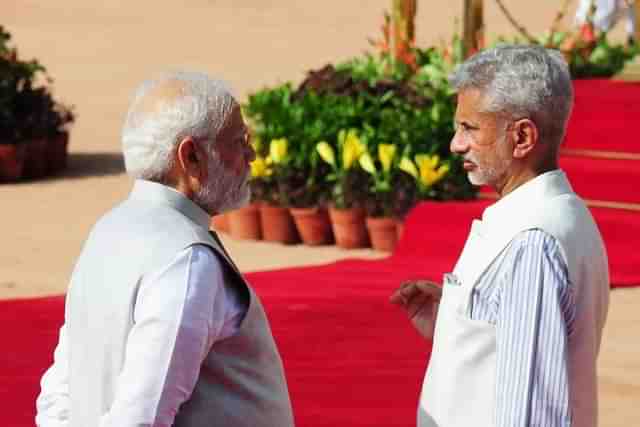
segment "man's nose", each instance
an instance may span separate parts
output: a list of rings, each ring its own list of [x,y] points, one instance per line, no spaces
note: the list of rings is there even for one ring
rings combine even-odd
[[[468,151],[469,146],[464,137],[460,136],[460,132],[456,132],[453,137],[450,143],[450,152],[458,154],[462,154]]]

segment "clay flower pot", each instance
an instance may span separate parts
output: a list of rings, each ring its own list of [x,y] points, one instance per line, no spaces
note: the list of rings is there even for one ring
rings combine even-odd
[[[306,245],[314,246],[332,243],[333,238],[330,219],[326,209],[319,207],[311,207],[307,208],[289,208],[293,217],[295,225],[302,240]]]
[[[47,172],[47,166],[48,162],[47,155],[47,147],[48,141],[44,138],[40,138],[29,141],[26,145],[26,153],[25,164],[23,173],[23,177],[31,179],[43,178]]]
[[[66,169],[68,156],[68,145],[69,135],[66,131],[62,133],[58,134],[49,140],[47,144],[47,157],[48,161],[47,168],[48,173],[53,174]]]
[[[292,217],[287,207],[276,206],[264,203],[260,207],[260,215],[263,238],[266,241],[287,244],[291,244],[299,242],[299,237]]]
[[[211,222],[211,227],[215,230],[219,232],[230,233],[230,228],[229,213],[223,213],[212,217]]]
[[[346,249],[369,247],[368,233],[365,224],[365,212],[363,208],[357,207],[346,209],[337,209],[331,205],[329,212],[332,228],[337,246]]]
[[[0,181],[16,181],[20,179],[23,174],[26,152],[26,148],[25,144],[4,144],[0,143]]]
[[[390,217],[366,217],[366,224],[371,242],[373,248],[380,251],[391,252],[394,250],[398,239],[396,220]]]
[[[232,237],[239,239],[260,240],[262,236],[260,218],[260,214],[259,205],[256,203],[252,203],[230,212],[227,214],[229,218],[229,231]]]

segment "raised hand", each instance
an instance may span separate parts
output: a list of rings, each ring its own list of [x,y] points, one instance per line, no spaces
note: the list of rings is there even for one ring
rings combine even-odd
[[[391,295],[390,302],[400,306],[405,309],[410,320],[423,337],[429,339],[433,338],[435,324],[439,302],[442,294],[441,286],[434,282],[426,280],[410,280],[402,283],[398,289]]]

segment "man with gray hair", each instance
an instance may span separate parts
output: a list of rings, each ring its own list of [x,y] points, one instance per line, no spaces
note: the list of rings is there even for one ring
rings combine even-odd
[[[293,417],[283,367],[260,300],[245,281],[215,234],[209,231],[210,216],[241,206],[249,200],[249,164],[255,157],[239,106],[224,84],[199,73],[172,73],[144,83],[135,95],[124,125],[122,140],[126,169],[136,180],[130,196],[98,221],[85,243],[73,273],[66,299],[65,318],[54,355],[54,362],[42,378],[36,418],[37,426],[108,427],[293,426]]]
[[[465,169],[472,184],[492,186],[500,199],[484,211],[482,219],[473,221],[469,237],[452,273],[445,274],[442,287],[427,281],[406,282],[391,296],[391,301],[405,308],[413,323],[424,336],[433,340],[433,348],[422,391],[417,419],[420,427],[517,426],[569,426],[592,427],[597,425],[597,388],[596,361],[608,307],[609,280],[607,256],[599,231],[585,203],[574,193],[564,173],[558,167],[558,155],[572,107],[573,93],[569,72],[560,54],[539,46],[501,46],[478,53],[460,66],[450,79],[458,94],[455,134],[450,149],[463,157]]]

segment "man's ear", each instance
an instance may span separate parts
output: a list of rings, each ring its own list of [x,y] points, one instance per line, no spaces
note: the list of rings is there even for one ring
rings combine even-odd
[[[539,133],[536,125],[532,120],[524,118],[516,121],[512,131],[514,134],[514,142],[513,157],[520,159],[527,157],[531,151],[535,148],[538,143]]]
[[[196,178],[200,179],[201,177],[203,162],[202,156],[193,137],[188,136],[181,140],[177,146],[176,159],[181,172],[189,178]]]

